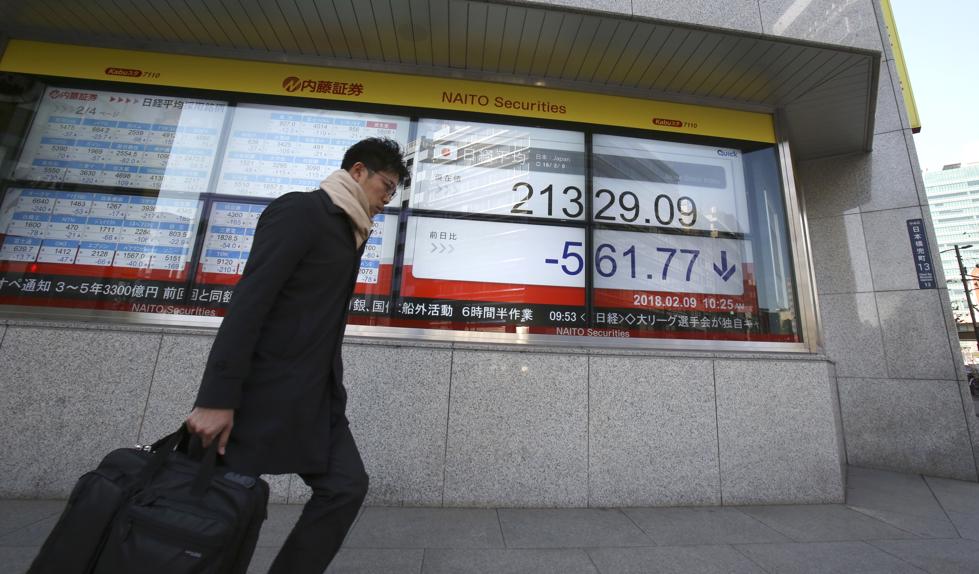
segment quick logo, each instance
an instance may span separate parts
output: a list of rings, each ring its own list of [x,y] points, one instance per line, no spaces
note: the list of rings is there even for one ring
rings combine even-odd
[[[143,74],[142,70],[136,69],[119,68],[113,67],[109,67],[105,69],[105,75],[117,76],[121,76],[137,78],[142,76]]]
[[[286,91],[291,93],[297,91],[301,87],[302,83],[300,79],[296,77],[286,77],[282,82],[282,86]]]

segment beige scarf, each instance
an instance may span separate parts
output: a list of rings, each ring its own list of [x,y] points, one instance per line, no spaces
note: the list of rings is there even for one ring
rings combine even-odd
[[[338,169],[321,182],[320,186],[328,195],[335,205],[344,211],[351,221],[355,243],[358,250],[369,237],[372,226],[372,221],[369,214],[369,202],[366,194],[362,187],[346,170]]]

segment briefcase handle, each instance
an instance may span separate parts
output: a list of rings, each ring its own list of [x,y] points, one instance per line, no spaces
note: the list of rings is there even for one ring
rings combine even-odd
[[[163,466],[171,453],[177,450],[179,446],[194,437],[183,423],[178,430],[158,440],[151,445],[152,456],[148,464],[136,478],[133,485],[137,488],[142,488],[146,486]],[[217,451],[218,441],[214,440],[206,449],[200,461],[200,466],[191,489],[191,494],[195,496],[202,496],[206,491],[215,473],[217,464]]]

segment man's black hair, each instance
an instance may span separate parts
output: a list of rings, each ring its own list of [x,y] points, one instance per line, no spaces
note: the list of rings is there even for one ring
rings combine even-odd
[[[348,170],[357,162],[362,162],[373,172],[386,171],[398,174],[398,180],[401,184],[409,175],[404,161],[403,152],[399,144],[395,141],[389,138],[372,137],[359,141],[346,151],[340,168]]]

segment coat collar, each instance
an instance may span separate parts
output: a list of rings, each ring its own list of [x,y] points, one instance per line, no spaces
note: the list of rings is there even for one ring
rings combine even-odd
[[[340,208],[332,201],[327,193],[322,188],[318,188],[312,192],[320,199],[328,213],[346,215],[344,211]]]
[[[323,206],[328,214],[341,215],[348,224],[352,225],[349,219],[344,211],[333,203],[328,194],[321,188],[313,191],[313,192],[321,201]],[[361,256],[366,248],[367,242],[365,241],[357,251],[359,257]]]

